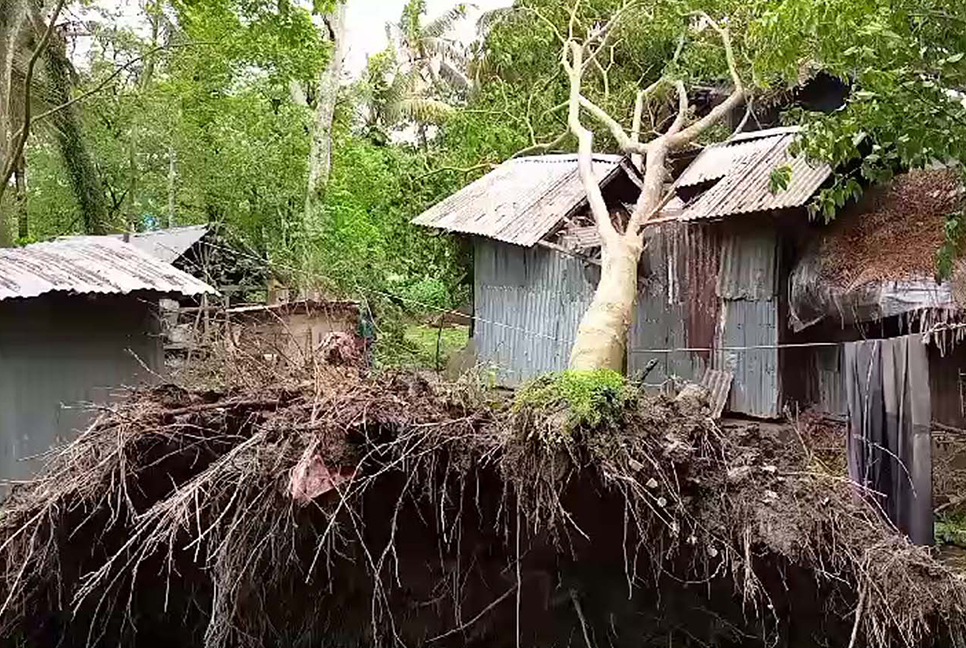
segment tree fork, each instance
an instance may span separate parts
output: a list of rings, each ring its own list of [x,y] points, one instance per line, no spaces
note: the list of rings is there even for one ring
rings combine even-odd
[[[626,134],[620,124],[581,93],[582,74],[605,46],[611,30],[632,3],[628,3],[601,29],[580,43],[572,36],[576,4],[572,11],[570,34],[563,42],[562,65],[569,79],[568,128],[578,142],[578,171],[601,241],[602,266],[600,279],[590,306],[582,318],[571,353],[569,367],[573,370],[610,369],[623,372],[627,349],[627,339],[637,295],[637,269],[644,246],[643,226],[656,215],[673,194],[662,195],[666,173],[665,164],[669,152],[686,145],[722,119],[744,100],[745,92],[738,73],[729,33],[704,13],[694,14],[716,31],[723,41],[734,88],[730,96],[704,117],[687,126],[689,103],[686,89],[681,81],[673,81],[678,97],[677,115],[667,131],[645,145],[639,141],[643,101],[652,90],[669,80],[663,78],[637,95],[631,136]],[[593,171],[593,133],[580,122],[581,110],[585,110],[607,127],[624,152],[637,162],[643,159],[644,173],[643,188],[624,231],[620,232],[612,219]]]

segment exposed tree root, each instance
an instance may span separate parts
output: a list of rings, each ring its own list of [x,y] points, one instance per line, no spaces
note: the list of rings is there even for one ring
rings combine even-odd
[[[165,645],[202,646],[327,645],[578,645],[689,646],[860,645],[870,646],[965,645],[966,586],[960,576],[888,529],[849,483],[814,466],[794,431],[768,433],[751,424],[720,430],[701,407],[622,390],[606,417],[573,424],[567,400],[506,403],[467,387],[432,388],[414,375],[358,376],[349,372],[273,379],[222,394],[165,387],[134,394],[128,403],[103,414],[87,433],[52,455],[48,470],[34,483],[17,489],[0,510],[2,630],[8,641],[39,645]]]

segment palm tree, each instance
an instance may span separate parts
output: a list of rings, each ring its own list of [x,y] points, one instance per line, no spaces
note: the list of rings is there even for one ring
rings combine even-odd
[[[464,91],[469,88],[469,81],[463,72],[466,62],[466,53],[462,44],[457,40],[448,36],[456,22],[466,16],[467,4],[462,3],[428,23],[423,24],[426,8],[425,0],[409,0],[402,12],[399,23],[386,25],[389,41],[404,72],[415,71],[425,83],[438,91],[445,84]]]
[[[426,24],[423,20],[426,12],[425,0],[410,0],[405,6],[398,22],[387,24],[386,28],[389,45],[386,50],[370,58],[365,79],[362,85],[366,112],[363,118],[368,129],[387,133],[404,122],[415,123],[421,141],[425,144],[427,125],[438,122],[453,112],[453,103],[463,100],[471,85],[464,71],[467,58],[464,46],[449,34],[455,23],[466,16],[467,4],[461,4]]]

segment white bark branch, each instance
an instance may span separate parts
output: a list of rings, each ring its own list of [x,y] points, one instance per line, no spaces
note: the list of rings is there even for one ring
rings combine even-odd
[[[728,29],[719,25],[704,12],[695,12],[718,33],[722,40],[725,50],[727,63],[734,87],[730,96],[722,103],[715,107],[705,116],[687,128],[682,130],[669,139],[669,144],[672,149],[678,148],[689,143],[719,121],[738,106],[744,100],[745,92],[738,70]]]
[[[632,124],[631,138],[634,143],[640,143],[640,135],[645,96],[645,91],[641,90],[637,92],[635,100],[634,112]],[[641,170],[643,166],[643,156],[639,153],[633,153],[631,156],[631,161],[638,170]]]
[[[647,152],[647,145],[636,142],[630,137],[626,133],[621,125],[601,108],[582,95],[578,96],[579,105],[587,109],[592,115],[606,126],[617,142],[622,151],[626,153],[637,153],[645,156]]]
[[[586,192],[589,206],[605,249],[614,246],[620,236],[613,224],[598,182],[593,172],[593,133],[583,126],[580,120],[581,94],[581,81],[584,67],[582,46],[570,40],[571,63],[568,72],[570,83],[568,122],[569,129],[578,141],[578,167],[580,178]]]
[[[676,81],[674,85],[678,94],[678,111],[674,121],[666,133],[664,137],[668,138],[672,137],[680,132],[687,118],[689,105],[687,92],[682,81]]]

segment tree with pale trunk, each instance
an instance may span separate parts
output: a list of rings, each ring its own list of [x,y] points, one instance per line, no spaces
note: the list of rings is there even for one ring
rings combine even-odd
[[[333,122],[342,73],[342,67],[347,48],[345,23],[346,15],[346,2],[339,0],[332,9],[324,17],[332,47],[331,58],[319,75],[317,87],[317,97],[311,134],[311,143],[308,164],[308,182],[305,205],[305,221],[307,227],[315,224],[314,216],[330,175],[333,141],[332,132]]]
[[[667,175],[666,163],[670,152],[685,147],[728,115],[744,101],[745,91],[736,63],[729,31],[703,13],[696,14],[699,27],[709,26],[719,34],[724,46],[733,85],[730,95],[703,117],[690,124],[688,92],[683,81],[665,76],[637,94],[632,130],[628,135],[619,123],[582,93],[582,83],[585,74],[602,54],[613,30],[632,3],[625,4],[606,25],[591,28],[582,39],[575,35],[577,3],[573,7],[567,37],[560,36],[562,65],[569,81],[568,129],[578,142],[578,164],[581,181],[587,194],[589,206],[601,239],[601,277],[592,301],[579,326],[569,365],[571,370],[623,369],[626,355],[626,343],[637,292],[638,265],[645,246],[644,227],[660,210],[671,196],[663,191]],[[615,223],[606,205],[598,182],[593,172],[594,134],[581,122],[584,111],[606,126],[624,153],[642,160],[644,178],[642,191],[626,224]],[[641,142],[640,131],[644,100],[666,83],[674,87],[678,100],[676,115],[667,130],[647,142]]]

